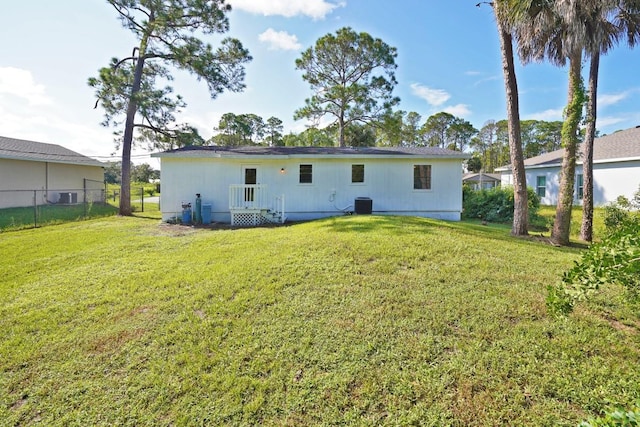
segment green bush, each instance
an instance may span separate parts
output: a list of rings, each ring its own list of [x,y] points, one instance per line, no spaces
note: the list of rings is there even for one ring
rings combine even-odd
[[[563,274],[562,282],[548,287],[547,306],[551,312],[558,314],[567,314],[572,311],[573,307],[577,301],[585,300],[598,291],[601,286],[608,284],[619,284],[625,287],[631,299],[637,299],[640,294],[640,213],[638,209],[640,205],[635,201],[640,200],[640,189],[635,195],[633,203],[620,196],[617,201],[605,207],[605,217],[606,235],[600,243],[593,244],[588,251],[584,253],[579,261],[575,263],[573,268]]]
[[[514,192],[513,187],[497,187],[490,189],[474,190],[470,187],[465,185],[463,188],[463,218],[472,219],[480,219],[491,222],[500,222],[504,223],[513,221],[514,203]],[[537,220],[537,214],[540,204],[540,200],[532,188],[528,188],[529,221],[533,222]]]
[[[591,419],[580,424],[579,427],[627,427],[640,426],[640,401],[638,401],[632,409],[628,410],[620,408],[614,409],[603,416],[596,419]]]

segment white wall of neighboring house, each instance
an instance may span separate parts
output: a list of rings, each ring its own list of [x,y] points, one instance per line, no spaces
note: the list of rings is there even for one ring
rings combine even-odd
[[[298,158],[261,156],[248,158],[161,157],[162,198],[161,203],[163,221],[180,216],[183,202],[195,203],[196,193],[201,194],[203,204],[212,204],[212,220],[219,222],[230,222],[229,201],[229,187],[233,184],[244,184],[244,167],[257,168],[257,184],[266,184],[273,197],[285,195],[285,216],[291,220],[304,220],[339,215],[345,210],[353,211],[355,197],[368,197],[372,199],[373,213],[423,216],[451,220],[459,220],[462,207],[461,183],[462,175],[461,159],[375,158]],[[413,168],[415,164],[431,164],[431,190],[413,190]],[[299,180],[299,168],[301,164],[312,164],[314,182],[302,185]],[[351,183],[352,164],[365,164],[365,183]]]
[[[640,188],[640,160],[635,161],[607,162],[595,163],[593,168],[594,186],[594,206],[601,206],[614,201],[620,196],[631,198]],[[527,186],[538,192],[537,183],[538,177],[545,177],[546,182],[545,189],[545,196],[541,198],[541,205],[556,205],[558,200],[560,169],[559,165],[553,167],[532,167],[526,168],[526,174]],[[582,200],[578,193],[578,176],[583,174],[582,165],[578,164],[576,168],[576,182],[574,182],[574,204],[581,204]],[[513,175],[509,172],[502,172],[502,185],[513,185]]]
[[[38,190],[35,201],[37,204],[56,203],[62,191],[76,192],[83,189],[84,179],[101,182],[105,181],[103,167],[50,162],[9,159],[0,159],[0,208],[32,206],[34,202],[33,190]],[[93,189],[99,184],[91,184]]]

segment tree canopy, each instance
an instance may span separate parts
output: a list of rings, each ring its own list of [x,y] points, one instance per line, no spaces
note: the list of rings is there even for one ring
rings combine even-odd
[[[346,26],[333,34],[327,34],[316,41],[315,46],[307,49],[296,61],[296,68],[303,71],[303,79],[310,84],[313,95],[305,101],[305,106],[295,112],[295,118],[307,118],[317,121],[327,115],[333,116],[339,130],[339,146],[345,146],[345,130],[348,125],[355,122],[365,123],[376,121],[389,112],[393,106],[399,103],[399,98],[393,96],[392,92],[396,83],[395,74],[397,53],[395,48],[388,45],[378,38],[374,38],[366,32],[357,33]]]
[[[134,34],[138,41],[130,56],[112,59],[109,66],[100,69],[98,77],[90,78],[88,84],[95,89],[97,104],[105,109],[105,119],[102,125],[116,127],[116,140],[122,147],[122,180],[120,214],[130,216],[130,158],[135,129],[140,130],[134,137],[151,144],[166,144],[168,140],[184,138],[185,134],[193,134],[193,128],[185,124],[175,124],[175,113],[186,105],[179,95],[173,95],[172,86],[157,87],[158,80],[170,82],[173,78],[169,66],[184,70],[206,82],[212,99],[225,90],[239,91],[244,88],[244,64],[251,59],[248,52],[237,39],[223,38],[217,50],[197,36],[226,33],[229,29],[227,14],[231,8],[222,0],[107,0],[116,12],[123,26]]]

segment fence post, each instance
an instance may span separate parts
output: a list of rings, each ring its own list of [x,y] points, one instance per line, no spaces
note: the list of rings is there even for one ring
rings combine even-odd
[[[141,212],[144,212],[144,187],[142,187],[140,188],[141,200]]]
[[[34,190],[33,194],[34,210],[34,228],[37,228],[37,190]]]
[[[85,178],[83,178],[83,205],[84,217],[86,220],[87,216],[87,179]]]

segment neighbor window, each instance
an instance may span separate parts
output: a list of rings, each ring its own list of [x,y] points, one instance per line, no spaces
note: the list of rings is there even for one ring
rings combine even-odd
[[[583,175],[581,174],[577,174],[576,177],[576,195],[578,200],[582,199],[583,197]]]
[[[364,183],[364,164],[355,164],[353,165],[352,166],[352,183]]]
[[[431,189],[431,165],[414,165],[414,189],[427,190]]]
[[[301,164],[299,168],[299,183],[312,183],[312,165],[310,164]]]
[[[544,198],[546,194],[546,177],[544,176],[537,176],[536,181],[536,192],[537,194],[540,198]]]

